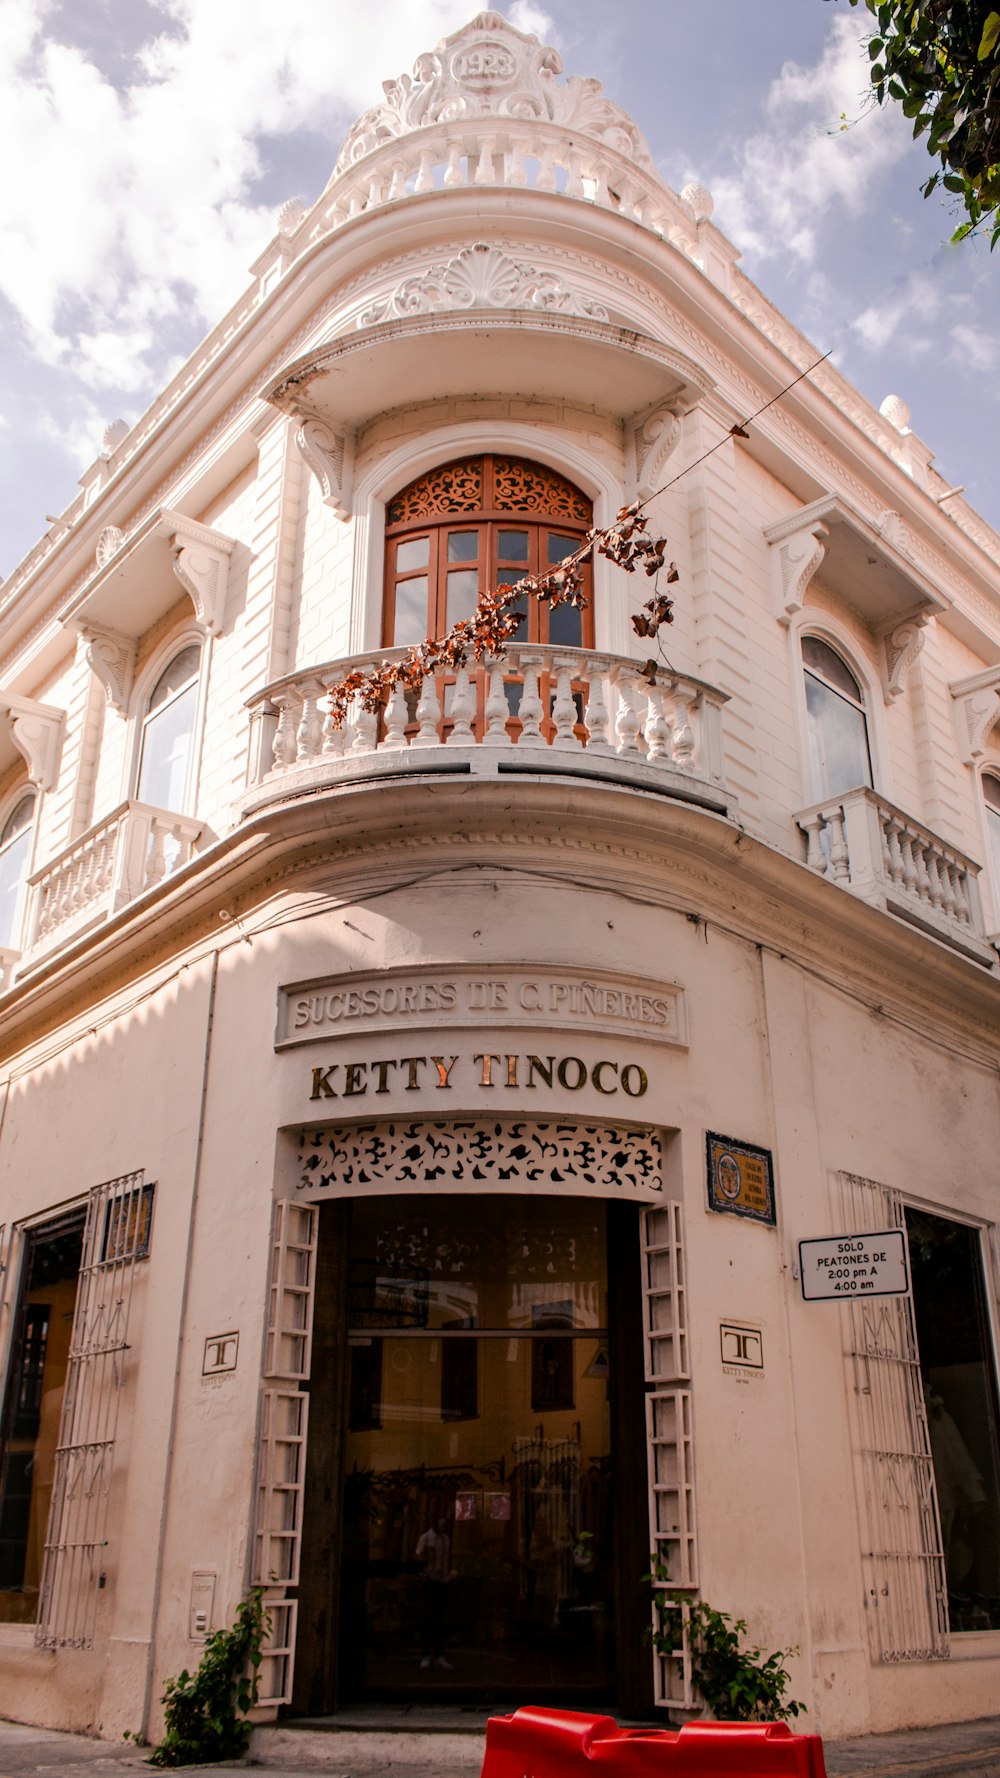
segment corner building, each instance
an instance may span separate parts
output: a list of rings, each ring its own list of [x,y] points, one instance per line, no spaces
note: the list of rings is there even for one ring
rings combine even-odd
[[[763,1647],[795,1645],[792,1691],[825,1735],[989,1714],[1000,1682],[1000,1476],[996,1388],[1000,831],[1000,541],[942,479],[897,398],[873,410],[745,278],[701,188],[666,188],[634,123],[590,79],[564,78],[556,53],[487,12],[421,59],[354,128],[316,205],[286,204],[248,290],[135,427],[112,426],[76,501],[1,589],[0,888],[2,915],[0,1699],[5,1713],[43,1725],[158,1733],[161,1688],[260,1583],[272,1615],[261,1716],[323,1714],[361,1703],[550,1701],[635,1714],[695,1707],[685,1656],[655,1657],[645,1640],[651,1548],[680,1593],[744,1616]],[[333,723],[326,691],[348,672],[469,614],[481,589],[549,565],[638,497],[678,563],[677,612],[652,677],[629,621],[637,586],[599,557],[586,611],[533,609],[505,660]]]

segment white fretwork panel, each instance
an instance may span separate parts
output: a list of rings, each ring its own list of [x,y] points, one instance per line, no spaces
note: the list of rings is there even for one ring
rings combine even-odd
[[[148,1253],[154,1191],[139,1172],[96,1186],[89,1196],[54,1471],[35,1639],[39,1647],[91,1647],[106,1561],[113,1456],[128,1346],[128,1331],[136,1262]]]
[[[253,1584],[267,1588],[298,1585],[299,1575],[309,1396],[300,1391],[265,1388],[262,1393],[255,1524]]]
[[[687,1381],[689,1377],[687,1342],[686,1299],[682,1229],[682,1205],[671,1200],[645,1211],[642,1249],[645,1346],[645,1374],[647,1382],[658,1384]]]
[[[865,1544],[864,1561],[870,1644],[875,1659],[891,1663],[947,1658],[949,1651],[946,1580],[931,1447],[919,1365],[912,1295],[850,1304],[850,1361],[860,1443]],[[905,1216],[901,1196],[885,1185],[843,1173],[839,1176],[845,1231],[851,1235],[897,1228],[905,1234]]]
[[[378,1185],[439,1186],[454,1181],[505,1190],[514,1182],[536,1184],[541,1191],[560,1184],[589,1194],[634,1192],[644,1197],[662,1191],[662,1161],[658,1141],[651,1133],[571,1122],[536,1122],[471,1119],[448,1122],[392,1120],[384,1123],[303,1131],[300,1143],[298,1185],[301,1191],[361,1192]]]
[[[280,1200],[274,1205],[267,1333],[264,1367],[265,1378],[293,1382],[307,1379],[310,1375],[318,1215],[315,1206]]]

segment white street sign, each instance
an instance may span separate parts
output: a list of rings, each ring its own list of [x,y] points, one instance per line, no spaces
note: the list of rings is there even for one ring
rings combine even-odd
[[[805,1300],[840,1300],[862,1296],[901,1295],[908,1291],[908,1268],[905,1236],[900,1230],[799,1241],[802,1294]]]

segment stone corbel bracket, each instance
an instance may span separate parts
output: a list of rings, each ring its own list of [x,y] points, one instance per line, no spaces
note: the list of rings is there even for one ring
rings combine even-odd
[[[630,499],[648,500],[661,485],[663,470],[681,436],[682,415],[674,405],[667,402],[655,406],[629,425],[627,431],[627,450]]]
[[[78,623],[75,627],[84,644],[84,651],[88,666],[105,690],[108,706],[126,715],[133,678],[137,649],[135,640],[110,629]]]
[[[169,544],[172,553],[174,574],[193,602],[197,619],[209,633],[215,634],[223,627],[230,555],[234,546],[232,540],[226,539],[194,521],[187,521],[175,514],[171,516]]]
[[[0,712],[8,721],[11,739],[27,763],[29,781],[42,792],[51,790],[56,783],[65,712],[31,699],[10,694],[0,694]]]
[[[775,616],[786,626],[802,609],[809,584],[823,562],[826,552],[825,543],[829,529],[819,518],[805,514],[766,528],[765,534],[771,550]]]
[[[1000,666],[996,666],[953,683],[949,687],[955,703],[956,720],[959,742],[964,763],[974,766],[987,751],[990,732],[1000,720]]]
[[[320,416],[301,408],[296,415],[295,445],[319,484],[324,502],[342,520],[350,519],[354,444],[353,434],[348,428],[336,429]]]
[[[883,697],[887,705],[891,705],[904,691],[911,666],[924,645],[926,627],[929,620],[929,613],[922,611],[914,614],[884,633],[882,639],[884,662],[882,678]]]

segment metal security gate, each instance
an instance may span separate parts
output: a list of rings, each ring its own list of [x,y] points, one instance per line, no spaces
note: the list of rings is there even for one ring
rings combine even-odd
[[[650,1544],[669,1578],[654,1581],[654,1593],[674,1592],[693,1596],[698,1586],[692,1453],[692,1403],[689,1372],[682,1206],[674,1201],[644,1211],[642,1263],[646,1382],[652,1386],[646,1398]],[[655,1700],[657,1705],[691,1709],[695,1705],[687,1633],[688,1608],[682,1601],[653,1611],[653,1628],[664,1628],[671,1617],[677,1621],[676,1653],[655,1653]]]
[[[127,1339],[136,1263],[149,1249],[153,1186],[144,1184],[141,1171],[101,1184],[89,1193],[77,1295],[55,1462],[53,1492],[45,1546],[35,1644],[50,1648],[84,1648],[92,1646],[100,1591],[104,1583],[113,1454],[128,1345]]]
[[[902,1297],[886,1297],[850,1304],[850,1356],[860,1435],[866,1598],[870,1642],[875,1659],[893,1663],[947,1658],[949,1651],[946,1579],[929,1431],[919,1366],[912,1293]],[[901,1194],[872,1180],[844,1173],[839,1176],[845,1231],[851,1235],[897,1228],[907,1237]]]

